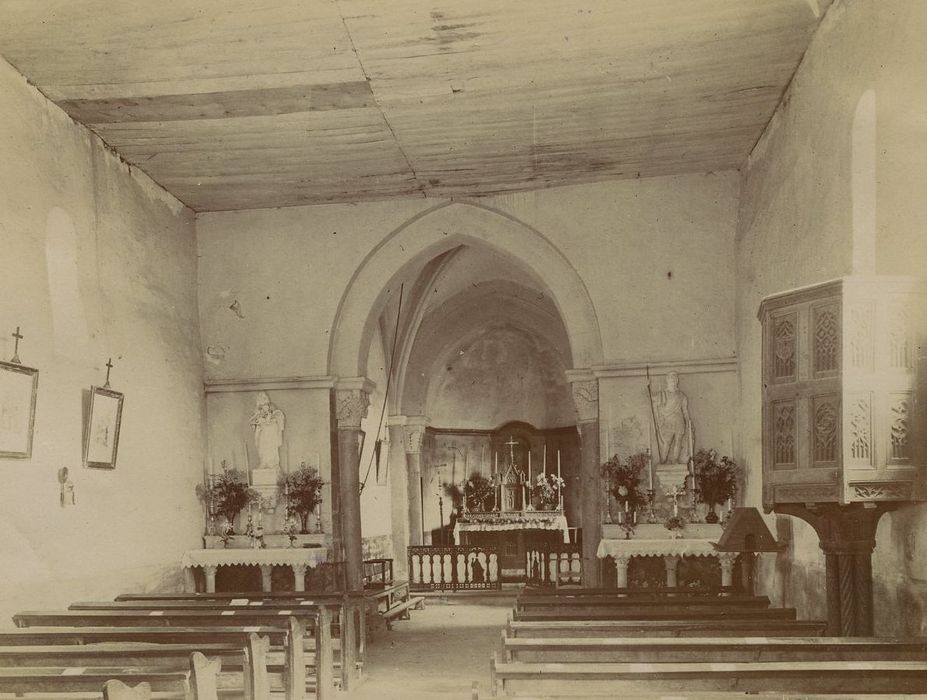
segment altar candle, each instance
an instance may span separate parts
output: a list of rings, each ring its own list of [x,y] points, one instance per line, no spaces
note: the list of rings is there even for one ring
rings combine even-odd
[[[635,524],[636,526],[637,520],[637,511],[635,510],[632,515],[632,524]]]
[[[499,473],[498,472],[499,468],[498,463],[498,452],[494,452],[494,470],[493,474]]]
[[[528,482],[532,481],[531,480],[531,473],[532,469],[531,464],[531,452],[529,447],[528,458]]]
[[[653,466],[652,453],[651,449],[648,449],[648,487],[651,492],[653,489]]]

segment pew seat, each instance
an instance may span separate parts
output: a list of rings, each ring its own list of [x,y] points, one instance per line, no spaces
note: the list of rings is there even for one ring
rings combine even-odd
[[[743,692],[814,693],[874,693],[878,694],[919,693],[927,686],[927,662],[913,661],[809,661],[726,663],[535,663],[509,662],[493,657],[491,669],[494,689],[510,696],[534,695],[571,697],[624,696],[636,692],[662,692],[735,690]]]
[[[531,621],[509,620],[506,629],[509,637],[677,637],[765,636],[811,637],[823,635],[826,626],[826,621],[790,620],[706,619],[701,620],[681,619],[666,619],[662,620],[547,620]]]
[[[927,661],[927,638],[798,638],[736,637],[702,638],[510,638],[503,634],[502,645],[503,658],[507,661],[534,663],[609,662],[732,662],[789,661],[795,659],[805,661]]]

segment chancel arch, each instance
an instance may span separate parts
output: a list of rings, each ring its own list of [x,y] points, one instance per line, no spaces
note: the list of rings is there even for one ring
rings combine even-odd
[[[579,422],[572,384],[578,375],[586,382],[590,367],[602,361],[602,348],[596,315],[583,282],[566,257],[539,232],[509,216],[474,204],[450,203],[418,216],[392,232],[359,267],[339,306],[330,346],[329,371],[335,378],[367,377],[371,343],[381,341],[392,368],[391,386],[386,399],[392,425],[424,425],[432,439],[422,448],[404,450],[406,487],[394,489],[392,497],[407,500],[408,514],[404,527],[393,526],[396,555],[405,545],[432,541],[432,534],[449,524],[440,511],[439,495],[444,484],[464,476],[454,456],[439,458],[435,435],[470,434],[461,445],[508,422],[521,421],[542,431],[561,431],[557,441],[575,462],[568,491],[576,500],[567,508],[578,529],[587,518],[592,530],[597,531],[598,505],[580,486],[582,473],[595,471],[598,461],[597,425],[584,400]],[[492,451],[490,439],[478,458],[484,467]],[[534,469],[541,463],[545,441],[539,440]],[[475,462],[476,440],[463,459]],[[584,435],[581,465],[576,433]],[[594,555],[589,556],[590,571],[595,567]]]

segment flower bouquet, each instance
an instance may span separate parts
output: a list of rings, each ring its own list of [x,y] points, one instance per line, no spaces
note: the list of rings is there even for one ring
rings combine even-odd
[[[618,502],[621,509],[626,513],[633,513],[648,503],[647,497],[641,487],[641,476],[648,467],[648,455],[644,451],[630,456],[624,464],[617,454],[602,465],[602,473],[606,480],[608,491]]]
[[[541,473],[537,475],[535,484],[531,486],[531,494],[537,505],[537,510],[552,510],[559,507],[560,498],[560,494],[565,482],[561,478],[554,474]]]
[[[494,499],[494,488],[491,482],[479,472],[473,472],[464,486],[464,501],[468,512],[481,512],[486,510],[487,505],[491,498]]]
[[[308,517],[321,501],[321,489],[323,482],[315,468],[307,466],[303,463],[297,470],[288,474],[279,481],[278,486],[284,493],[286,504],[286,516],[298,516],[301,524],[301,534],[308,533]]]
[[[211,482],[208,487],[200,483],[196,488],[197,496],[205,504],[208,513],[217,512],[226,519],[226,526],[222,528],[223,541],[227,543],[226,538],[234,534],[234,519],[246,506],[260,503],[260,494],[249,485],[246,474],[240,470],[224,468],[222,473],[212,478]]]
[[[698,500],[708,505],[709,511],[705,518],[705,522],[714,523],[718,522],[718,516],[715,512],[716,505],[721,504],[736,494],[739,466],[726,456],[722,456],[719,461],[716,450],[701,450],[696,452],[694,459],[696,490]]]

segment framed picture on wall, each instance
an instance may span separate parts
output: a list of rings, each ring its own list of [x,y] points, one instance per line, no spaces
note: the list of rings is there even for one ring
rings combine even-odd
[[[115,469],[117,455],[124,394],[92,385],[90,393],[89,415],[85,430],[84,441],[84,462],[87,467]]]
[[[0,458],[31,458],[32,451],[35,411],[37,396],[38,370],[15,363],[0,361]]]

